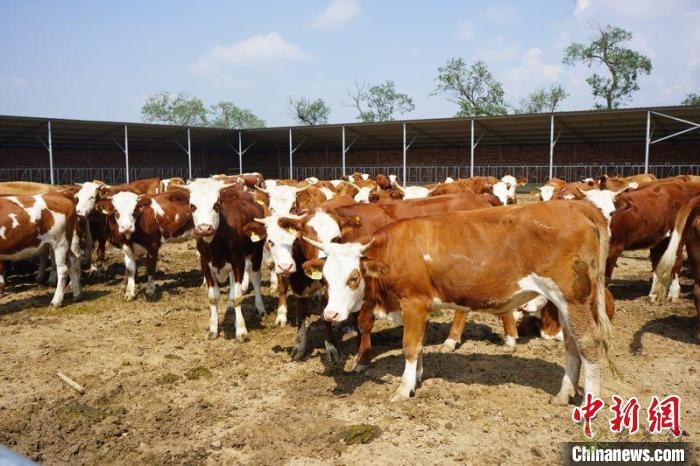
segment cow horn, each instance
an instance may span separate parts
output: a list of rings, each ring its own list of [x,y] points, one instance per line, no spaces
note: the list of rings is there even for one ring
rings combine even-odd
[[[312,186],[313,185],[309,184],[306,186],[301,188],[297,188],[296,191],[298,193],[306,190]]]
[[[265,189],[256,185],[255,184],[254,188],[264,193],[269,195],[269,192]]]
[[[265,224],[265,219],[263,218],[254,218],[254,221],[262,224]]]
[[[324,252],[326,252],[322,243],[319,242],[305,236],[302,236],[303,239],[310,244],[315,247]]]
[[[439,185],[437,186],[436,186],[432,189],[428,191],[428,195],[432,194],[432,193],[438,189]]]
[[[376,238],[372,238],[369,242],[361,246],[361,253],[364,254],[372,245],[375,242]]]
[[[405,195],[405,191],[403,187],[402,187],[398,184],[397,183],[395,187],[400,191],[401,191],[401,193]]]

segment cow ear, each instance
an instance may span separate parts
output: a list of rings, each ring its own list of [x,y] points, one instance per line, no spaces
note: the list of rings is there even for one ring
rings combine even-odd
[[[278,224],[280,228],[287,230],[289,233],[297,236],[301,234],[303,229],[302,222],[304,220],[294,218],[284,217],[280,217],[278,220]]]
[[[112,207],[111,202],[101,201],[96,204],[95,209],[98,212],[104,215],[110,215],[112,211]]]
[[[264,224],[255,221],[247,224],[243,227],[243,231],[245,235],[249,237],[251,241],[255,243],[264,240],[266,236],[266,230]]]
[[[516,178],[516,182],[518,186],[522,186],[526,184],[527,184],[528,180],[526,177],[522,177],[522,176]]]
[[[363,274],[368,277],[373,278],[379,278],[389,272],[389,266],[383,262],[375,260],[367,259],[363,259],[361,262]]]
[[[151,201],[151,200],[150,196],[140,195],[137,200],[136,208],[138,209],[142,209],[150,205]]]
[[[303,263],[302,265],[305,275],[314,280],[320,280],[323,276],[322,270],[325,263],[325,259],[312,259],[314,260],[309,260]]]

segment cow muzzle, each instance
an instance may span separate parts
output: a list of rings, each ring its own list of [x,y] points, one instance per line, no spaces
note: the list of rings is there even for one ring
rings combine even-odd
[[[195,228],[194,233],[196,236],[203,237],[209,237],[213,235],[214,233],[214,229],[212,225],[206,224],[200,224]]]
[[[296,272],[296,267],[295,263],[290,263],[288,264],[276,264],[276,271],[277,273],[281,273],[287,275]]]
[[[341,317],[339,312],[332,310],[324,310],[323,315],[324,320],[335,323],[341,322],[343,320]]]

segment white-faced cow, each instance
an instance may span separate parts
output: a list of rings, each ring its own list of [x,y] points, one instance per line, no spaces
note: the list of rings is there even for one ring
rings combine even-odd
[[[559,393],[551,401],[566,405],[574,394],[583,367],[585,393],[598,397],[600,386],[600,357],[602,352],[613,366],[607,350],[611,329],[605,310],[605,289],[604,268],[608,244],[608,222],[598,209],[589,203],[552,202],[461,212],[397,221],[377,231],[370,240],[338,244],[307,241],[327,253],[322,270],[328,286],[328,302],[323,313],[325,320],[337,322],[363,307],[382,306],[389,310],[401,310],[404,324],[403,348],[406,361],[401,383],[391,399],[408,399],[423,374],[423,344],[429,311],[446,308],[484,311],[496,314],[509,312],[538,295],[543,295],[556,305],[564,331],[566,350],[565,373]]]
[[[108,239],[111,244],[123,251],[126,276],[126,284],[125,299],[132,300],[136,295],[136,262],[139,256],[146,255],[147,275],[148,279],[146,295],[149,299],[155,295],[155,276],[160,247],[164,243],[184,241],[192,238],[193,223],[189,203],[189,194],[187,190],[177,189],[152,196],[139,195],[129,192],[119,192],[110,198],[99,201],[96,206],[96,210],[107,217]]]
[[[264,208],[254,200],[252,195],[213,179],[196,179],[186,186],[190,193],[190,205],[202,271],[206,281],[210,308],[209,337],[214,339],[218,334],[218,303],[220,296],[219,284],[230,278],[233,283],[229,291],[228,307],[235,310],[236,336],[239,340],[247,339],[247,330],[241,307],[242,296],[241,285],[243,278],[246,259],[250,259],[252,266],[251,278],[254,287],[256,308],[261,317],[265,311],[260,291],[262,251],[263,242],[252,242],[244,232],[244,226],[264,216]]]

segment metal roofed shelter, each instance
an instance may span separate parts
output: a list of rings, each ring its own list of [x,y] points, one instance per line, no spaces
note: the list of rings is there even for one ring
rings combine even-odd
[[[462,162],[472,176],[479,157],[478,147],[500,144],[519,146],[549,143],[549,176],[553,175],[557,145],[573,143],[612,143],[629,142],[640,143],[639,163],[648,169],[653,144],[669,140],[700,142],[700,107],[677,106],[671,107],[637,108],[602,111],[595,110],[486,117],[409,120],[378,123],[352,123],[327,125],[262,128],[240,130],[121,122],[109,122],[27,117],[0,116],[0,150],[9,151],[27,148],[45,148],[47,155],[45,166],[49,166],[50,182],[61,183],[54,175],[55,150],[80,149],[88,146],[95,150],[120,150],[123,155],[123,178],[126,182],[134,169],[130,164],[129,153],[147,146],[180,153],[187,162],[187,177],[206,175],[199,167],[193,167],[193,151],[206,149],[207,153],[229,154],[227,167],[243,173],[245,166],[255,166],[256,154],[288,151],[288,168],[279,161],[279,175],[294,175],[294,157],[297,151],[307,152],[331,150],[341,156],[342,174],[346,169],[346,160],[352,158],[353,152],[381,148],[402,149],[403,183],[407,182],[406,169],[412,150],[420,148],[469,148]],[[700,164],[700,154],[692,162]],[[1,168],[9,168],[1,162]]]

